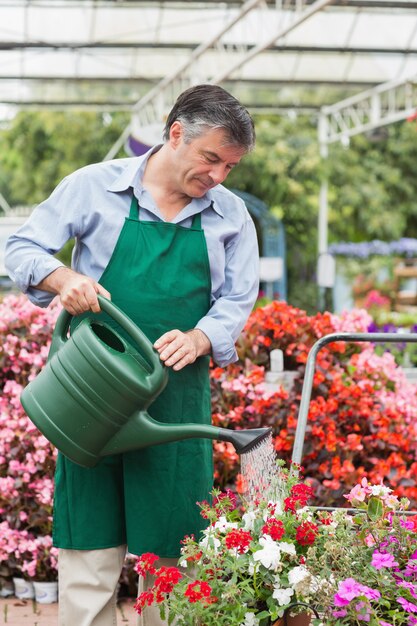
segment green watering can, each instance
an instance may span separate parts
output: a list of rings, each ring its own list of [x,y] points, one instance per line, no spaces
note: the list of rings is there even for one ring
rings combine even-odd
[[[168,379],[168,373],[157,352],[142,331],[118,307],[102,296],[98,296],[100,307],[128,334],[129,342],[109,325],[91,316],[83,319],[68,339],[68,333],[72,316],[65,310],[59,315],[53,335],[47,364],[35,379],[22,391],[21,402],[27,414],[44,436],[68,458],[84,467],[93,467],[104,456],[189,438],[206,438],[231,442],[241,455],[257,446],[270,432],[270,428],[234,431],[203,424],[167,424],[156,421],[148,414],[147,409],[164,388]]]

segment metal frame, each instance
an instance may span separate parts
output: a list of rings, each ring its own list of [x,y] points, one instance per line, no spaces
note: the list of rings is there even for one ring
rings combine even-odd
[[[413,343],[417,343],[417,333],[404,333],[399,334],[393,333],[333,333],[323,337],[316,342],[311,349],[308,354],[300,404],[292,456],[292,462],[296,464],[300,465],[302,461],[305,436],[314,376],[317,355],[320,349],[329,344],[342,341],[344,342],[399,343],[408,342]]]
[[[339,141],[344,145],[348,146],[350,137],[366,132],[406,119],[414,114],[417,110],[417,74],[413,76],[385,83],[368,90],[330,106],[322,107],[319,115],[318,136],[321,157],[328,158],[330,144]],[[328,246],[328,214],[327,181],[323,180],[321,186],[319,200],[318,229],[318,256],[327,254]]]
[[[350,26],[344,38],[334,37],[331,29],[324,28],[323,45],[321,39],[285,36],[285,24],[291,24],[288,34],[295,28],[293,21],[303,12],[308,13],[317,4],[317,0],[262,0],[242,18],[241,13],[251,3],[237,0],[191,0],[187,2],[174,0],[163,2],[139,0],[12,0],[4,0],[0,9],[18,7],[19,24],[14,35],[6,20],[0,17],[0,51],[5,53],[0,68],[1,102],[26,107],[81,107],[102,109],[109,103],[109,110],[117,110],[128,92],[127,107],[138,102],[144,92],[172,71],[165,68],[167,62],[172,69],[175,50],[180,65],[192,50],[192,56],[201,47],[196,44],[206,36],[199,22],[199,9],[204,9],[207,16],[224,16],[224,23],[234,16],[243,24],[220,37],[214,35],[203,59],[194,59],[186,72],[205,80],[218,83],[222,74],[234,72],[233,80],[240,80],[251,87],[263,73],[263,68],[273,68],[264,73],[269,102],[279,104],[273,84],[305,85],[321,83],[342,85],[346,88],[339,98],[354,92],[356,86],[368,87],[381,82],[380,74],[373,75],[371,55],[376,54],[391,57],[393,67],[404,66],[409,58],[414,67],[417,53],[415,36],[417,20],[412,12],[417,6],[416,0],[333,0],[331,13],[347,19]],[[363,16],[380,16],[388,11],[404,25],[404,20],[415,26],[414,31],[407,26],[405,36],[391,39],[389,43],[378,37],[374,45],[360,36],[358,42],[354,38]],[[85,28],[74,29],[56,35],[52,32],[33,31],[31,26],[43,18],[37,10],[48,7],[75,12],[85,8]],[[302,68],[311,55],[319,55],[316,66],[324,68],[340,58],[337,63],[347,70],[337,77],[330,72],[328,79],[321,70],[313,76]],[[101,30],[100,11],[105,9],[119,26],[114,35]],[[154,17],[156,10],[160,17],[160,23],[152,16],[150,34],[141,25],[142,8]],[[175,42],[176,28],[188,17],[197,27],[184,29],[184,35]],[[145,59],[154,54],[159,54],[159,65],[148,72]],[[355,71],[352,66],[359,57],[361,68],[363,59],[367,69],[365,73]],[[178,8],[178,22],[170,24],[165,21],[165,15],[176,13]],[[51,56],[63,62],[49,67],[54,75],[49,74],[48,66]],[[74,89],[74,84],[84,81],[83,92],[79,95]],[[110,89],[101,89],[108,81],[114,83]],[[144,32],[144,38],[133,36],[135,32]],[[129,24],[125,31],[119,24],[125,21]],[[227,69],[220,73],[215,66]],[[88,79],[94,84],[84,87]],[[233,94],[236,86],[230,82]],[[297,88],[292,91],[297,100]],[[244,93],[257,93],[256,89]],[[60,66],[64,69],[60,77]]]

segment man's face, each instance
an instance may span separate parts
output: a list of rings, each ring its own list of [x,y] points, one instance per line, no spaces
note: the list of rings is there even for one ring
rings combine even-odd
[[[190,197],[195,198],[201,197],[210,189],[224,181],[233,167],[237,165],[246,152],[243,147],[227,144],[224,131],[220,129],[212,129],[188,143],[184,142],[181,123],[175,121],[171,128],[170,142],[174,150],[175,171],[174,176],[179,191]]]

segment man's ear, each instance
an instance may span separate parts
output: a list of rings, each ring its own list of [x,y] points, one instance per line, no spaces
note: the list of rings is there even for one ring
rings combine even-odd
[[[177,120],[175,121],[174,121],[170,128],[169,135],[169,141],[171,145],[174,149],[177,148],[181,141],[183,136],[183,129],[181,124],[182,123]]]

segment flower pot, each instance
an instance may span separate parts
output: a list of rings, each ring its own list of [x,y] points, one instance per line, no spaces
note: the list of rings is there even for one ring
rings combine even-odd
[[[35,597],[35,592],[34,587],[32,582],[19,577],[13,577],[14,593],[15,596],[20,599],[31,599]]]
[[[0,598],[5,598],[14,595],[14,586],[12,580],[6,579],[0,577]]]
[[[288,615],[285,620],[285,617],[281,618],[275,622],[272,626],[310,626],[312,614],[308,612],[304,612],[293,616]]]
[[[58,581],[48,582],[34,581],[35,594],[35,598],[37,602],[43,604],[47,604],[54,603],[58,601]]]

